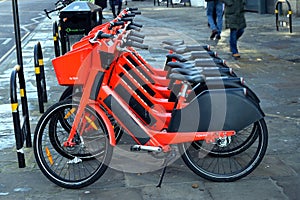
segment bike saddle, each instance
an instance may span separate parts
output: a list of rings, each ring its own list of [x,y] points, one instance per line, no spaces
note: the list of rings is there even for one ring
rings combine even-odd
[[[174,68],[170,71],[173,73],[178,73],[186,75],[192,75],[200,73],[204,75],[209,77],[212,76],[231,76],[233,72],[232,68],[218,67],[196,67],[192,68],[187,68],[189,69],[183,68]]]
[[[167,62],[168,62],[174,59],[177,61],[181,62],[185,62],[189,60],[187,59],[183,56],[178,54],[170,54],[166,55],[167,58]]]
[[[165,40],[167,41],[162,41],[162,43],[168,45],[172,46],[176,46],[183,45],[184,44],[184,40]]]
[[[241,77],[228,77],[222,76],[224,77],[207,77],[205,82],[207,83],[205,84],[217,85],[221,83],[222,84],[228,84],[226,83],[230,84],[232,83],[233,84],[244,85],[244,79]]]
[[[212,66],[220,65],[225,67],[229,67],[226,65],[226,61],[218,58],[205,58],[207,59],[201,58],[203,59],[195,59],[194,62],[195,66],[205,67]]]
[[[173,68],[185,68],[187,69],[194,68],[195,65],[192,63],[175,62],[168,62],[167,65],[168,67]]]
[[[218,58],[217,55],[217,53],[213,51],[192,51],[191,53],[190,51],[191,58],[201,58],[206,55],[210,56],[214,58]]]
[[[201,74],[190,75],[186,75],[175,73],[171,73],[169,76],[170,79],[173,79],[183,81],[187,81],[193,84],[197,83],[201,83],[205,82],[205,76]]]
[[[194,68],[173,68],[172,70],[171,68],[171,73],[176,73],[184,75],[189,75],[193,76],[191,75],[201,74],[203,71],[199,68],[200,69]]]
[[[217,58],[216,55],[216,53],[212,51],[193,51],[188,53],[180,54],[175,53],[173,54],[169,54],[165,57],[167,57],[167,61],[172,60],[170,59],[175,59],[177,61],[181,62],[185,62],[189,60],[193,60],[199,58],[200,58],[204,59],[214,57],[212,58]]]
[[[166,46],[163,48],[170,50],[174,52],[174,53],[181,54],[193,51],[200,51],[204,50],[209,51],[209,49],[208,45],[190,45],[188,46]]]

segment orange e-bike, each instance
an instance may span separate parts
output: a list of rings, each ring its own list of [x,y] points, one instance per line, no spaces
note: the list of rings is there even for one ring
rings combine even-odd
[[[177,61],[166,64],[169,68],[163,82],[149,74],[153,82],[146,82],[144,65],[134,49],[136,45],[128,39],[130,20],[116,27],[115,32],[107,32],[107,27],[101,26],[89,43],[74,49],[64,55],[53,60],[53,65],[60,85],[80,85],[82,89],[80,99],[69,99],[60,101],[52,106],[41,116],[35,130],[34,141],[34,154],[39,167],[45,176],[57,185],[67,188],[79,188],[87,186],[98,180],[110,165],[113,154],[113,150],[124,133],[128,134],[133,140],[129,151],[155,153],[165,155],[162,174],[158,186],[160,186],[167,166],[176,155],[180,155],[185,163],[193,172],[202,177],[214,181],[235,181],[248,175],[260,164],[266,151],[268,138],[267,128],[264,118],[264,114],[256,100],[247,93],[247,87],[211,87],[205,83],[210,81],[201,70],[192,67],[193,63],[183,64]],[[193,90],[195,85],[207,85],[200,90]],[[176,84],[179,90],[174,92],[169,84]],[[171,92],[176,96],[172,102],[168,99]],[[128,62],[128,56],[138,64]],[[122,13],[130,13],[130,9],[126,9]],[[160,90],[161,86],[168,86]]]

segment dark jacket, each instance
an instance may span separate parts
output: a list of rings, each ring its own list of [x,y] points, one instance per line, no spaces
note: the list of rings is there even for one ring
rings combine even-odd
[[[246,22],[245,17],[244,15],[245,11],[244,7],[246,3],[245,0],[221,0],[221,2],[225,3],[225,22],[226,28],[235,29],[242,29],[246,27]]]

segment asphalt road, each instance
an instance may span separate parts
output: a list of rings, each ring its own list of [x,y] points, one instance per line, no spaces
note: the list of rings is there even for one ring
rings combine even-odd
[[[20,29],[22,40],[24,40],[35,28],[40,21],[46,17],[43,10],[46,9],[53,9],[54,7],[55,0],[18,0],[18,6],[20,25]],[[1,45],[0,52],[0,63],[14,50],[15,40],[13,14],[12,4],[13,0],[0,0],[0,47]]]

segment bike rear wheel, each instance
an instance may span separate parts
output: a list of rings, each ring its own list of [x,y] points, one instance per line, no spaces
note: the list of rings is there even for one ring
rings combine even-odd
[[[230,151],[226,150],[222,151],[220,148],[216,151],[215,143],[211,144],[210,148],[206,145],[205,149],[201,145],[195,146],[195,144],[189,144],[185,143],[179,145],[179,149],[182,156],[183,160],[188,167],[195,173],[200,176],[206,179],[213,181],[222,181],[226,182],[233,181],[243,178],[249,174],[259,165],[263,158],[267,149],[268,137],[267,127],[263,118],[255,123],[255,129],[257,130],[251,132],[251,138],[243,145],[239,146],[239,148],[234,150],[232,148]],[[239,132],[236,133],[238,136]],[[254,125],[249,125],[252,127]],[[208,149],[211,149],[209,152]],[[247,129],[248,127],[244,128]]]
[[[59,102],[50,107],[40,119],[35,130],[34,141],[34,154],[39,167],[43,173],[49,180],[58,185],[65,188],[69,188],[73,189],[85,187],[95,182],[104,174],[111,159],[113,149],[109,142],[108,132],[104,123],[100,116],[90,107],[86,107],[79,128],[82,134],[74,137],[76,145],[72,147],[65,147],[63,143],[69,135],[68,129],[66,129],[59,119],[62,116],[67,116],[69,125],[72,125],[73,121],[72,119],[76,113],[78,105],[69,100]],[[93,120],[86,123],[82,123],[87,118]],[[66,115],[68,110],[71,111]]]

